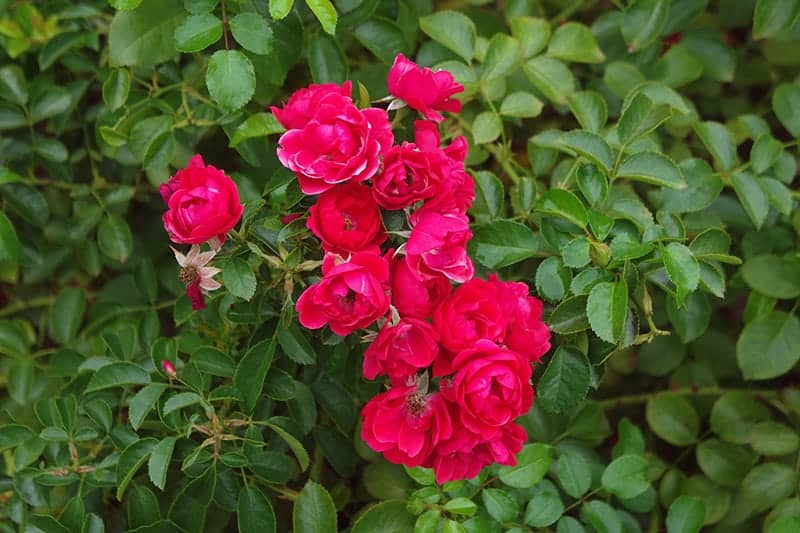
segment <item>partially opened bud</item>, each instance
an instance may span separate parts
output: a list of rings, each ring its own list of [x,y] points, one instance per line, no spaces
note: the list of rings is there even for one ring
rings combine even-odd
[[[170,378],[175,377],[177,373],[176,369],[173,363],[168,360],[164,359],[161,362],[162,369]]]

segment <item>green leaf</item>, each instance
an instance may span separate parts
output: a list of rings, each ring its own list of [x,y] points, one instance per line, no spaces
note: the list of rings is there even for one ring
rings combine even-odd
[[[24,405],[30,402],[34,379],[34,373],[33,362],[28,359],[18,359],[10,365],[8,373],[8,383],[7,387],[9,396],[19,405]]]
[[[676,298],[679,304],[682,304],[687,294],[691,293],[697,289],[700,278],[700,272],[699,265],[691,250],[686,246],[676,242],[671,242],[664,248],[662,252],[667,274],[676,288]]]
[[[792,212],[794,204],[794,200],[792,196],[792,192],[781,182],[772,178],[762,177],[757,179],[759,184],[765,192],[771,205],[780,213],[786,216],[790,216]]]
[[[113,7],[118,10],[130,10],[134,9],[139,6],[142,2],[142,0],[109,0],[109,4]]]
[[[506,485],[514,488],[523,489],[532,487],[541,481],[548,471],[553,459],[553,449],[548,445],[541,443],[525,444],[517,456],[517,464],[513,466],[503,466],[499,468],[498,475],[499,479]]]
[[[277,433],[286,443],[290,448],[294,454],[302,471],[305,471],[308,467],[310,463],[310,459],[307,452],[303,446],[295,437],[279,426],[265,421],[265,425]]]
[[[755,513],[760,513],[772,507],[791,494],[795,492],[798,480],[798,475],[793,468],[780,463],[766,462],[759,465],[750,470],[743,481],[740,489],[745,500]]]
[[[245,486],[240,490],[237,503],[237,524],[239,533],[249,533],[257,531],[265,533],[275,533],[276,529],[276,518],[270,502],[259,488],[252,486]]]
[[[217,50],[209,60],[206,75],[206,84],[212,99],[228,111],[236,111],[250,101],[254,93],[256,80],[253,66],[249,58],[237,50]]]
[[[223,270],[223,277],[224,285],[231,294],[249,301],[255,293],[257,284],[255,276],[251,267],[245,260],[239,257],[234,257],[225,264]]]
[[[800,85],[785,83],[778,86],[772,97],[772,109],[779,121],[794,138],[800,138]]]
[[[545,19],[526,16],[515,16],[510,19],[511,32],[513,37],[517,39],[520,44],[522,58],[527,59],[537,54],[545,48],[551,36],[551,28],[549,22]]]
[[[261,112],[263,113],[256,113],[251,115],[236,128],[229,144],[229,147],[235,147],[243,141],[253,138],[267,136],[284,132],[285,130],[272,113]]]
[[[625,145],[646,134],[651,132],[672,116],[671,108],[667,105],[657,105],[643,92],[637,92],[630,98],[626,98],[618,124],[617,130],[620,143]]]
[[[264,380],[274,357],[276,343],[274,339],[262,341],[250,347],[239,362],[234,377],[234,383],[241,393],[244,399],[244,407],[250,413],[261,395],[264,384]]]
[[[419,28],[432,39],[461,57],[469,64],[473,57],[476,39],[476,31],[475,24],[466,15],[454,11],[444,10],[419,18]]]
[[[696,411],[685,398],[668,392],[658,394],[648,401],[646,407],[646,418],[648,424],[655,434],[667,442],[676,446],[688,446],[696,442],[700,427],[700,421]]]
[[[682,45],[678,44],[671,47],[653,66],[652,73],[652,77],[668,86],[675,88],[682,87],[699,79],[703,74],[703,65],[695,56],[695,55]]]
[[[547,55],[569,62],[590,63],[601,63],[605,61],[605,57],[589,27],[581,23],[575,22],[568,22],[557,27],[551,38],[547,51]]]
[[[291,11],[294,4],[294,0],[269,0],[269,9],[270,15],[274,20],[278,21],[286,18]]]
[[[5,424],[0,427],[0,451],[18,447],[35,436],[34,432],[29,428],[20,424]]]
[[[736,147],[733,135],[727,127],[719,122],[708,121],[704,122],[698,122],[693,125],[695,133],[712,156],[716,167],[721,170],[731,170],[736,165],[737,161]]]
[[[2,186],[1,190],[7,206],[10,207],[26,221],[35,226],[43,227],[48,220],[50,215],[50,210],[47,202],[44,196],[36,189],[27,185],[16,183],[9,183]]]
[[[695,496],[682,495],[673,501],[670,505],[667,514],[666,521],[667,533],[698,533],[703,525],[705,520],[706,508],[704,500]]]
[[[477,505],[469,499],[464,497],[457,497],[447,502],[443,508],[447,511],[454,514],[468,516],[474,515],[477,510]]]
[[[678,190],[668,189],[662,191],[663,209],[672,212],[692,212],[704,209],[713,203],[719,195],[724,186],[721,179],[713,173],[712,169],[705,161],[698,159],[687,159],[680,163],[679,168],[687,184],[687,188]]]
[[[747,472],[754,466],[758,459],[753,452],[744,447],[717,439],[709,439],[699,444],[696,449],[696,455],[698,464],[705,475],[714,482],[722,486],[735,488],[739,486]]]
[[[667,304],[667,313],[674,327],[675,331],[684,343],[686,344],[699,337],[704,333],[710,322],[711,318],[711,306],[706,295],[700,292],[694,292],[689,295],[684,305],[680,307],[673,298],[670,298]]]
[[[15,230],[13,225],[6,215],[6,214],[0,211],[0,267],[4,265],[11,265],[14,269],[18,264],[20,259],[21,249],[21,244]]]
[[[29,95],[28,90],[28,83],[22,70],[19,66],[11,64],[0,68],[0,96],[12,103],[23,106],[28,102]]]
[[[680,44],[689,50],[693,55],[702,64],[704,75],[714,80],[722,82],[733,82],[736,71],[736,56],[733,49],[724,42],[721,34],[710,29],[702,29],[683,33]],[[700,5],[701,10],[705,7]]]
[[[628,297],[627,286],[624,276],[615,282],[600,282],[592,288],[588,297],[586,311],[591,328],[599,338],[607,342],[616,344],[622,337],[628,312]]]
[[[737,342],[737,361],[745,379],[756,380],[770,379],[787,373],[800,359],[800,320],[794,315],[779,311],[774,311],[753,320],[746,325]]]
[[[105,255],[110,258],[120,262],[125,262],[132,252],[133,246],[133,237],[129,226],[126,220],[116,215],[108,214],[101,222],[98,228],[97,240],[100,251]]]
[[[800,446],[800,438],[796,432],[790,427],[783,423],[772,421],[767,421],[756,424],[750,432],[750,445],[757,454],[768,456],[784,456],[795,452]]]
[[[152,383],[142,388],[130,401],[129,406],[129,420],[134,430],[138,430],[147,415],[153,408],[161,395],[166,389],[168,385],[161,383]]]
[[[800,297],[800,262],[789,257],[782,257],[774,255],[760,255],[747,260],[742,267],[741,272],[744,281],[753,289],[764,295],[779,299],[791,299]]]
[[[585,355],[575,350],[561,346],[556,350],[539,382],[537,392],[537,400],[542,408],[549,412],[562,413],[576,406],[584,400],[588,391],[591,379],[591,368],[588,360]]]
[[[353,35],[369,50],[378,58],[383,62],[387,64],[392,64],[398,52],[407,52],[408,45],[402,29],[392,20],[380,17],[373,17],[353,28]]]
[[[741,172],[736,172],[731,177],[731,182],[738,198],[744,209],[753,223],[756,229],[760,229],[766,219],[769,212],[769,205],[767,195],[756,178],[749,174]]]
[[[514,520],[519,513],[519,506],[516,500],[512,498],[504,491],[500,489],[488,488],[482,491],[481,496],[486,510],[492,518],[499,522],[506,522]]]
[[[598,93],[594,91],[579,91],[568,96],[568,103],[570,110],[576,118],[583,129],[598,134],[606,122],[608,113],[605,99]]]
[[[557,491],[545,490],[540,490],[534,494],[527,504],[524,520],[525,524],[537,528],[543,528],[553,524],[560,518],[564,511],[564,505]]]
[[[687,186],[678,168],[671,159],[661,153],[645,151],[635,153],[623,161],[617,172],[617,178],[626,178],[674,189],[683,189]]]
[[[235,362],[227,355],[213,346],[200,346],[192,351],[191,359],[201,371],[214,375],[224,377],[232,377],[235,372]]]
[[[87,304],[86,294],[81,288],[65,288],[60,291],[50,312],[48,319],[49,322],[48,329],[49,334],[52,339],[61,344],[67,344],[74,340],[80,327]]]
[[[334,7],[330,0],[306,0],[306,3],[322,26],[324,31],[331,35],[335,35],[336,27],[338,20],[338,16]]]
[[[69,530],[53,517],[48,515],[40,515],[34,514],[29,516],[28,521],[30,528],[26,526],[26,529],[30,529],[36,531],[42,531],[46,533],[69,533]]]
[[[172,59],[177,53],[174,42],[175,29],[185,15],[181,0],[144,0],[139,7],[131,11],[121,11],[116,13],[109,28],[109,62],[112,67],[125,66],[149,66]]]
[[[539,264],[535,277],[535,282],[538,293],[544,298],[553,302],[562,300],[566,293],[569,287],[571,279],[571,274],[569,270],[565,268],[562,261],[557,257],[548,257]]]
[[[216,16],[210,13],[194,15],[188,16],[175,30],[174,37],[177,51],[191,53],[200,51],[215,43],[222,37],[223,31],[223,25],[221,20]]]
[[[254,12],[244,12],[237,15],[229,22],[231,31],[234,38],[244,49],[255,54],[262,55],[268,54],[272,50],[273,44],[273,33],[271,28],[265,18]]]
[[[556,476],[561,486],[565,493],[574,498],[579,498],[585,494],[590,488],[592,480],[592,471],[590,466],[582,454],[569,451],[565,451],[559,458],[556,465]]]
[[[485,224],[474,227],[472,240],[468,244],[471,255],[482,264],[491,269],[497,269],[517,263],[523,260],[534,256],[540,249],[540,245],[533,232],[530,228],[520,223],[508,220],[498,220]]]
[[[39,96],[33,99],[30,105],[29,117],[31,121],[35,123],[54,116],[64,112],[72,105],[72,98],[69,92],[65,89],[57,86],[53,86]]]
[[[720,229],[716,228],[709,228],[696,236],[691,243],[689,247],[693,254],[697,259],[710,260],[733,264],[741,264],[741,260],[734,256],[729,255],[729,251],[731,242],[729,235]]]
[[[579,167],[576,177],[576,181],[579,189],[590,205],[596,206],[602,203],[607,196],[609,186],[608,181],[603,173],[594,164],[586,164]]]
[[[670,0],[634,0],[625,11],[621,27],[623,36],[630,52],[642,50],[658,39],[662,29],[667,20],[670,4]]]
[[[587,297],[584,295],[578,295],[562,301],[556,308],[550,316],[547,322],[551,330],[560,334],[571,334],[586,330],[590,327],[586,313],[586,305]],[[578,279],[577,276],[573,282]]]
[[[604,502],[596,500],[592,500],[583,504],[580,510],[580,516],[583,521],[588,523],[593,527],[595,531],[605,533],[622,533],[623,530],[619,515],[611,506]]]
[[[298,496],[294,503],[292,519],[294,533],[311,533],[334,532],[338,530],[337,525],[336,510],[330,496],[324,487],[312,481],[308,481]]]
[[[710,423],[711,429],[726,441],[741,444],[747,444],[750,432],[755,424],[770,418],[770,411],[750,393],[743,391],[732,391],[724,394],[715,402],[710,415]]]
[[[116,499],[122,502],[122,497],[128,485],[138,470],[143,464],[157,444],[157,440],[153,438],[146,438],[133,442],[124,449],[120,455],[117,465],[116,474],[117,487],[116,492]]]
[[[614,459],[604,470],[601,482],[604,489],[620,498],[629,499],[640,495],[650,487],[648,476],[649,462],[641,455],[627,454]]]
[[[575,130],[564,134],[558,139],[557,143],[571,150],[597,164],[603,167],[607,172],[611,170],[613,163],[613,155],[611,149],[606,141],[598,135],[589,131],[581,130]]]
[[[502,182],[492,172],[486,171],[479,171],[474,173],[475,190],[476,196],[472,208],[472,214],[477,222],[488,222],[501,216],[504,208],[505,194]]]
[[[543,109],[543,103],[532,94],[525,92],[514,92],[507,95],[501,104],[499,111],[501,115],[516,118],[532,118],[540,115]]]
[[[348,76],[348,64],[344,52],[336,40],[328,34],[322,33],[316,33],[311,36],[308,43],[308,61],[314,83],[343,83]]]
[[[578,197],[572,192],[562,189],[550,189],[543,194],[536,203],[536,210],[543,213],[563,218],[584,229],[588,221],[588,215],[586,209]]]
[[[145,385],[150,383],[150,375],[138,365],[127,362],[115,362],[103,366],[95,371],[86,387],[86,392],[92,392],[118,386],[137,385]]]
[[[198,394],[191,392],[181,392],[169,398],[164,404],[162,414],[166,416],[179,409],[200,403],[202,399]]]
[[[759,135],[752,147],[750,153],[750,160],[753,170],[758,174],[762,174],[772,166],[779,158],[784,146],[771,135],[767,133]]]
[[[313,364],[316,360],[316,354],[313,347],[309,342],[298,325],[294,321],[290,326],[278,329],[277,334],[278,341],[284,353],[293,361],[299,364],[306,365]]]
[[[153,449],[148,460],[148,473],[150,481],[158,488],[163,491],[166,483],[167,474],[175,445],[177,437],[166,437],[160,441]]]
[[[482,67],[480,78],[486,81],[493,80],[505,77],[514,70],[520,57],[520,45],[518,41],[512,37],[502,33],[496,33],[489,41]]]
[[[179,530],[189,533],[202,533],[206,531],[205,524],[207,511],[215,490],[217,482],[217,465],[215,463],[206,469],[204,473],[190,480],[180,491],[173,501],[168,512],[168,516],[178,526]]]
[[[800,3],[796,0],[758,0],[755,6],[753,18],[753,35],[755,39],[763,39],[775,36],[790,26],[800,14]]]
[[[491,142],[497,139],[502,134],[502,122],[499,116],[492,111],[483,111],[473,120],[472,129],[473,138],[475,144],[483,144]]]
[[[565,266],[572,268],[582,268],[588,264],[591,260],[590,253],[590,241],[585,237],[578,237],[570,242],[562,248],[562,258]]]
[[[554,103],[563,105],[567,104],[567,97],[575,91],[575,79],[570,69],[560,60],[545,56],[537,56],[523,64],[523,70],[530,81],[544,96]]]
[[[186,10],[187,11],[192,14],[202,14],[211,12],[218,4],[220,0],[184,0],[183,3]]]
[[[409,532],[414,530],[415,518],[406,508],[406,500],[387,500],[371,506],[356,519],[349,533],[394,533]],[[321,533],[329,530],[318,530]],[[336,530],[332,529],[330,531],[334,532]]]

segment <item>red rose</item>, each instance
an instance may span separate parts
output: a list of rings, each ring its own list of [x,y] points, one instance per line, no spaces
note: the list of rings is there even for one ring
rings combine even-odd
[[[307,221],[307,226],[322,242],[324,251],[346,254],[371,249],[377,252],[377,247],[386,240],[387,236],[384,230],[380,210],[367,186],[355,182],[336,186],[322,193],[315,204],[310,209],[310,215]]]
[[[453,352],[473,347],[478,340],[501,341],[506,330],[506,320],[501,306],[497,299],[496,288],[488,282],[478,278],[473,278],[455,289],[435,310],[433,316],[433,327],[439,334],[442,346]]]
[[[433,276],[425,280],[421,280],[411,272],[403,256],[397,256],[393,262],[392,279],[392,303],[402,317],[413,317],[424,319],[430,316],[436,306],[449,295],[452,289],[451,282],[444,275]]]
[[[412,272],[421,279],[429,279],[442,275],[454,281],[462,283],[473,277],[474,270],[472,262],[467,254],[466,245],[472,236],[467,216],[456,213],[440,213],[433,211],[428,211],[419,216],[406,244],[406,260]]]
[[[430,366],[439,354],[438,336],[432,327],[426,322],[413,318],[406,318],[401,320],[394,326],[388,325],[382,329],[364,353],[363,374],[368,379],[372,379],[381,374],[389,375],[393,383],[403,383],[420,369]]]
[[[363,419],[362,438],[373,450],[381,452],[388,461],[412,467],[421,465],[428,457],[440,441],[449,437],[452,431],[450,414],[441,396],[436,393],[429,395],[418,391],[415,384],[408,386],[394,386],[388,391],[377,395],[364,406],[361,415]]]
[[[529,410],[533,400],[533,388],[530,382],[532,370],[528,361],[518,353],[500,347],[488,340],[478,340],[473,347],[459,352],[451,363],[455,372],[451,379],[441,385],[441,392],[449,401],[458,404],[460,420],[466,428],[487,440],[498,434],[498,430]]]
[[[542,320],[543,305],[540,300],[528,295],[529,289],[525,283],[517,282],[503,282],[498,280],[496,274],[491,274],[488,282],[495,286],[507,325],[503,343],[512,350],[522,354],[534,362],[539,362],[542,356],[550,350],[550,332],[547,326]]]
[[[296,307],[300,323],[305,327],[311,329],[319,329],[327,323],[335,334],[343,336],[370,325],[388,311],[390,301],[386,291],[389,275],[389,268],[387,260],[374,253],[363,252],[354,254],[345,262],[337,262],[342,259],[334,254],[326,254],[322,266],[323,278],[317,283],[307,288],[297,300]]]
[[[407,103],[412,108],[422,113],[427,119],[439,122],[443,120],[443,116],[436,111],[460,112],[461,102],[450,97],[464,90],[463,86],[456,82],[452,74],[447,71],[439,71],[435,72],[429,68],[421,68],[415,63],[409,60],[402,54],[398,54],[389,72],[387,83],[390,94]]]
[[[340,85],[330,84],[312,84],[293,93],[282,109],[274,106],[271,107],[271,111],[278,121],[287,129],[299,129],[304,127],[316,114],[322,108],[341,109],[352,104],[351,95],[352,84],[349,80]]]
[[[169,181],[161,185],[159,190],[168,208],[162,218],[165,229],[173,242],[185,244],[201,244],[215,237],[224,242],[226,232],[230,231],[240,220],[243,210],[236,185],[224,172],[212,166],[205,166],[202,157],[198,154],[192,157],[187,167],[178,171]]]
[[[337,106],[320,106],[309,122],[299,129],[291,129],[280,137],[277,155],[282,164],[296,173],[301,190],[306,194],[317,194],[325,191],[340,183],[350,181],[361,182],[372,177],[379,168],[380,158],[393,144],[393,135],[387,114],[383,109],[371,108],[360,110],[351,104]]]

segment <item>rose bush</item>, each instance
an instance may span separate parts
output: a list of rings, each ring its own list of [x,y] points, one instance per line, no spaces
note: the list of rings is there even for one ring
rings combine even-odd
[[[0,2],[0,531],[312,532],[761,531],[779,533],[800,529],[797,495],[800,407],[796,386],[800,358],[798,173],[800,24],[796,0],[528,0],[441,2],[426,0],[104,0]]]

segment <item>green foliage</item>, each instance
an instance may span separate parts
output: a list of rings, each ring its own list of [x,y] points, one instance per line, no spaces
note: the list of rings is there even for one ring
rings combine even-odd
[[[429,0],[113,0],[0,2],[0,483],[0,531],[305,531],[361,533],[527,531],[797,531],[800,527],[798,480],[800,395],[795,388],[800,358],[800,220],[797,185],[800,126],[800,2],[793,0],[480,1],[435,3]],[[362,380],[359,339],[307,332],[298,325],[292,304],[319,269],[320,249],[301,219],[284,225],[281,216],[305,213],[311,204],[274,155],[281,126],[269,110],[302,85],[352,80],[359,105],[384,105],[386,73],[399,51],[425,66],[450,70],[464,87],[462,113],[445,121],[446,140],[464,134],[470,145],[467,163],[476,183],[470,252],[479,274],[524,281],[541,300],[554,347],[534,370],[536,401],[521,421],[529,436],[514,465],[491,465],[474,479],[437,485],[430,470],[392,465],[363,445],[358,410],[381,386]],[[185,296],[160,218],[164,207],[157,188],[196,152],[234,177],[247,210],[219,256],[221,289],[208,296],[208,308],[196,313]],[[398,141],[411,139],[411,113],[396,113]]]

